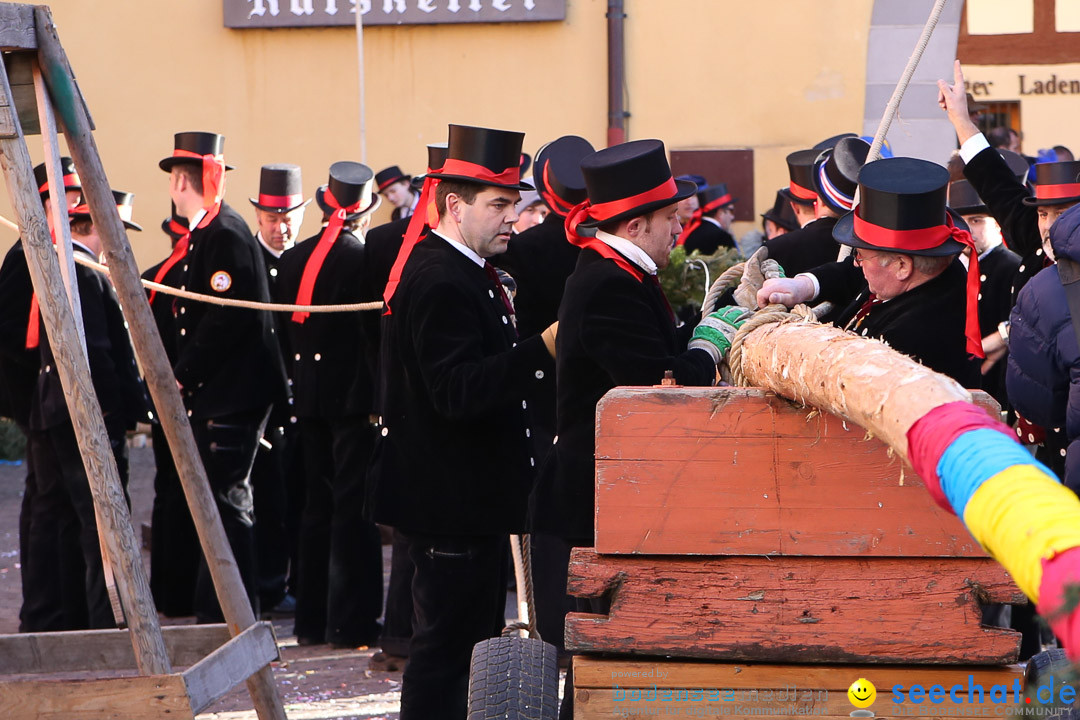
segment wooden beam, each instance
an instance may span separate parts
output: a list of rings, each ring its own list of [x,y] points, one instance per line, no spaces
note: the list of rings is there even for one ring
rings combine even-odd
[[[260,622],[249,627],[240,634],[183,673],[189,699],[195,713],[201,712],[266,665],[278,658],[279,654],[272,626],[269,622]]]
[[[0,636],[0,675],[73,672],[92,670],[108,671],[134,669],[136,665],[128,630],[89,630],[72,632],[26,633]],[[165,626],[162,631],[169,659],[173,666],[187,667],[196,663],[229,641],[229,632],[224,624],[207,625]]]
[[[35,15],[41,66],[58,114],[63,119],[69,148],[83,182],[83,190],[103,244],[113,283],[128,323],[135,350],[174,459],[225,619],[234,636],[256,622],[217,509],[190,427],[185,409],[141,283],[140,275],[112,196],[91,129],[90,120],[74,82],[66,70],[69,66],[48,7],[36,6]],[[249,678],[247,684],[260,720],[285,720],[285,714],[269,666]]]
[[[574,548],[569,564],[568,595],[585,598],[610,597],[609,615],[570,613],[565,620],[565,648],[574,652],[698,658],[723,661],[918,664],[1007,664],[1017,660],[1020,633],[980,625],[980,603],[993,602],[1012,604],[1026,601],[1004,570],[991,558],[884,558],[730,557],[690,558],[597,555],[586,548]]]
[[[103,526],[110,558],[116,571],[129,622],[134,631],[131,636],[140,670],[145,675],[168,674],[170,667],[156,612],[153,605],[138,545],[131,524],[127,501],[119,480],[116,464],[89,370],[87,358],[77,337],[77,329],[64,292],[57,257],[45,220],[25,140],[19,131],[18,138],[0,139],[0,162],[23,235],[24,249],[33,285],[50,338],[56,366],[66,397],[73,425],[99,519]],[[6,70],[0,57],[0,92],[10,99]],[[112,214],[119,220],[114,204]]]
[[[184,682],[180,675],[163,675],[104,679],[55,681],[39,680],[20,682],[0,683],[0,705],[6,718],[30,718],[52,720],[157,720],[163,719],[191,720],[194,716],[187,698]]]
[[[0,3],[0,50],[33,50],[37,48],[37,42],[35,32],[34,6],[16,3]]]

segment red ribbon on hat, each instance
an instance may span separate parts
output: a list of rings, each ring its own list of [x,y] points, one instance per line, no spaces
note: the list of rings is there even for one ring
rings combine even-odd
[[[63,178],[65,189],[68,189],[77,186],[79,182],[79,176],[75,173],[63,174]],[[39,194],[49,190],[49,183],[47,181],[39,187]]]
[[[703,218],[706,213],[710,213],[732,201],[730,193],[726,194],[710,202],[703,207],[695,210],[690,221],[687,225],[686,229],[680,234],[676,242],[677,245],[683,245],[692,232],[696,230],[701,224]]]
[[[185,232],[178,240],[174,247],[169,257],[162,265],[155,274],[153,282],[160,284],[170,269],[186,256],[189,246],[190,232]],[[152,289],[147,302],[152,305],[157,293],[157,289]],[[175,221],[170,220],[170,225],[175,224]]]
[[[978,299],[980,284],[980,276],[978,268],[978,256],[972,236],[968,231],[958,228],[947,213],[943,225],[911,230],[895,230],[875,225],[861,218],[856,210],[854,217],[854,231],[857,237],[875,246],[900,251],[924,250],[940,246],[950,238],[957,241],[971,249],[967,272],[965,325],[966,347],[969,353],[981,359],[985,357],[982,348],[982,338],[978,320]]]
[[[604,242],[594,237],[589,237],[578,234],[577,229],[580,224],[589,220],[602,222],[649,203],[674,197],[679,190],[673,177],[669,177],[666,181],[651,189],[633,196],[603,203],[594,204],[587,200],[575,206],[567,215],[565,225],[568,240],[578,247],[591,249],[610,260],[640,281],[645,277],[641,270]]]
[[[336,200],[328,185],[322,196],[327,205],[335,210],[315,247],[304,268],[295,304],[302,305],[311,305],[315,282],[327,255],[333,244],[339,236],[347,215],[358,210],[360,206],[360,199],[353,205],[344,207]],[[306,311],[294,311],[291,317],[292,321],[300,324],[304,323],[310,314]]]
[[[383,294],[385,308],[384,315],[392,315],[390,302],[398,287],[403,269],[414,247],[418,243],[424,227],[436,227],[438,223],[438,209],[434,199],[439,180],[436,176],[441,171],[429,169],[424,180],[416,208],[410,219]]]
[[[224,194],[225,176],[226,169],[223,155],[202,154],[180,149],[174,149],[172,157],[180,157],[200,159],[202,163],[203,205],[206,214],[196,227],[204,228],[215,218],[220,211],[221,200]]]
[[[1056,199],[1080,196],[1080,183],[1068,183],[1064,184],[1044,184],[1036,185],[1036,199]]]
[[[543,166],[542,173],[543,184],[539,189],[539,193],[541,197],[555,213],[565,217],[572,210],[573,205],[556,194],[551,188],[549,177],[549,172],[550,162],[545,162]]]
[[[282,209],[293,207],[300,204],[303,198],[302,194],[282,195],[271,195],[260,193],[258,200],[259,204],[266,206]]]
[[[817,195],[816,191],[803,187],[792,180],[789,183],[789,191],[796,197],[806,200],[817,200]]]
[[[445,162],[441,171],[443,175],[454,175],[463,176],[495,185],[520,185],[520,165],[514,165],[497,174],[485,166],[459,159],[448,158]]]

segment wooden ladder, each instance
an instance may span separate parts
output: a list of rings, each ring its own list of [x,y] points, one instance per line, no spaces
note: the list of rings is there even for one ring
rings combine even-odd
[[[139,677],[0,682],[0,708],[14,717],[89,718],[156,718],[164,715],[192,718],[244,680],[261,720],[286,719],[268,664],[279,656],[271,624],[255,619],[203,468],[174,376],[163,347],[91,131],[95,128],[59,40],[49,7],[0,2],[0,163],[18,221],[32,281],[49,337],[92,492],[105,563],[115,579],[117,618],[125,620],[130,629],[0,636],[0,674],[138,669]],[[59,202],[52,203],[58,240],[54,248],[39,196],[24,133],[42,133],[50,188],[62,188],[55,110],[82,182],[82,191],[103,244],[110,275],[128,324],[133,344],[173,456],[227,625],[175,627],[163,635],[142,564],[138,545],[89,370],[81,324],[67,218]],[[172,663],[193,665],[181,674],[172,670]]]

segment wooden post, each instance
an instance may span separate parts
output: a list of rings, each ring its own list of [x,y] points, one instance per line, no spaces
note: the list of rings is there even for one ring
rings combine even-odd
[[[84,193],[104,247],[113,282],[123,308],[137,355],[171,450],[230,633],[235,636],[256,622],[205,474],[176,383],[148,304],[133,255],[111,194],[83,104],[74,83],[48,7],[35,6],[35,22],[40,63],[53,100],[62,119],[70,151],[83,181]],[[273,681],[271,667],[265,666],[246,681],[259,718],[263,720],[286,718]]]
[[[171,671],[166,649],[143,569],[140,554],[99,404],[95,394],[86,356],[76,336],[77,331],[62,283],[59,265],[33,178],[31,161],[19,123],[14,117],[6,68],[0,58],[0,84],[11,122],[0,123],[7,130],[0,139],[0,159],[13,205],[24,233],[24,249],[41,312],[49,331],[56,367],[66,394],[72,423],[88,478],[99,520],[104,525],[107,548],[129,617],[134,654],[140,671],[144,674],[165,674]]]

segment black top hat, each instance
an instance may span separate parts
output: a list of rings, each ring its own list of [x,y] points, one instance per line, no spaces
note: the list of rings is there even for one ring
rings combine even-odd
[[[859,137],[856,133],[848,132],[836,135],[826,139],[813,146],[813,149],[819,152],[835,147],[842,139]]]
[[[78,175],[72,158],[64,156],[60,158],[60,162],[63,175],[65,190],[81,190],[81,181]],[[49,196],[49,189],[46,164],[42,163],[34,168],[34,174],[40,197],[43,203]]]
[[[439,180],[453,180],[517,190],[533,190],[532,185],[521,181],[521,147],[525,133],[449,124],[448,154]]]
[[[533,181],[540,196],[552,211],[564,217],[572,207],[588,199],[585,180],[580,167],[582,159],[596,151],[586,139],[568,134],[542,146],[536,156]]]
[[[845,215],[834,225],[833,236],[839,243],[854,247],[897,252],[910,255],[941,256],[958,254],[965,246],[943,230],[949,216],[956,226],[963,230],[968,229],[964,220],[946,210],[946,196],[949,174],[942,166],[920,159],[898,157],[878,160],[864,166],[859,174],[860,202],[856,210]],[[905,231],[926,230],[922,233]]]
[[[527,177],[528,171],[532,164],[532,157],[528,154],[523,152],[520,156],[520,162],[519,162],[521,177]]]
[[[777,191],[773,207],[762,214],[762,217],[789,231],[795,230],[799,228],[798,221],[792,208],[787,196],[784,192],[785,188]]]
[[[171,216],[163,220],[161,226],[162,231],[171,237],[174,241],[178,239],[189,232],[189,223],[188,219],[178,214],[174,203],[173,202]]]
[[[674,180],[669,166],[664,145],[660,140],[650,139],[627,142],[600,150],[584,158],[581,165],[590,204],[588,221],[579,223],[581,228],[594,228],[607,223],[641,216],[679,201],[696,193],[697,187],[694,182]]]
[[[427,144],[427,154],[428,160],[427,173],[419,176],[413,177],[410,182],[412,188],[416,191],[421,191],[428,174],[438,173],[442,168],[446,160],[448,151],[448,143]]]
[[[1055,162],[1041,163],[1035,166],[1035,196],[1022,199],[1024,204],[1037,206],[1066,204],[1080,201],[1080,161]]]
[[[827,207],[838,213],[845,213],[851,211],[860,170],[864,163],[871,147],[859,137],[842,137],[833,148],[822,152],[815,164],[813,177],[816,191]]]
[[[172,155],[159,161],[159,167],[168,173],[173,166],[185,163],[190,164],[201,163],[203,155],[218,155],[223,154],[224,143],[225,137],[219,134],[207,132],[183,132],[174,134],[174,151]],[[233,170],[234,166],[226,164],[225,170]]]
[[[779,191],[788,201],[811,206],[816,202],[818,197],[813,177],[815,163],[820,154],[819,150],[810,149],[793,152],[786,157],[789,174],[789,187]]]
[[[962,216],[988,213],[988,208],[969,181],[963,179],[950,182],[948,189],[948,206],[956,213]]]
[[[386,168],[376,173],[374,177],[378,192],[382,192],[388,187],[396,182],[403,181],[410,181],[412,177],[402,172],[399,166],[394,165]]]
[[[300,167],[292,164],[266,164],[261,167],[258,199],[248,198],[256,208],[271,212],[288,212],[308,204],[310,199],[304,200]]]
[[[143,228],[132,220],[133,201],[134,195],[125,191],[111,190],[118,212],[125,228],[141,232]],[[70,210],[69,218],[73,222],[92,219],[88,207],[84,204]]]
[[[725,183],[721,183],[708,187],[705,191],[700,194],[701,206],[702,215],[709,215],[726,206],[734,204],[739,199],[732,196]]]
[[[697,174],[685,174],[676,176],[676,180],[678,180],[694,182],[697,187],[698,192],[703,192],[708,187],[708,183],[705,177]]]
[[[346,214],[346,221],[356,220],[374,211],[381,204],[381,196],[374,192],[374,172],[368,167],[359,163],[348,161],[339,161],[330,166],[328,184],[317,189],[315,195],[316,202],[325,213],[331,214],[339,209],[330,204],[326,196],[328,189],[340,207],[354,208]]]

